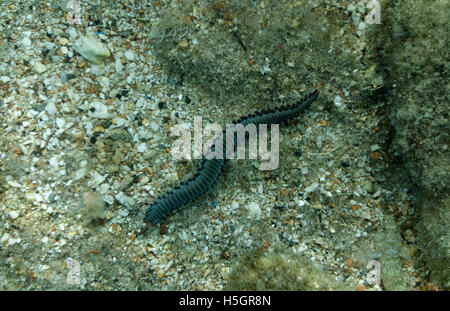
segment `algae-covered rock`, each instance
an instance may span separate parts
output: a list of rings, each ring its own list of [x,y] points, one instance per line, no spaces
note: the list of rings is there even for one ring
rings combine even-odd
[[[448,105],[449,70],[448,53],[448,22],[450,15],[449,1],[387,1],[381,1],[381,25],[373,25],[370,29],[371,52],[378,60],[378,67],[383,76],[385,83],[383,100],[388,104],[390,122],[393,129],[392,142],[390,149],[393,156],[401,159],[405,169],[404,174],[409,175],[411,182],[409,186],[414,192],[419,211],[418,236],[422,249],[423,258],[432,281],[447,289],[450,289],[450,271],[449,267],[450,245],[450,207],[449,203],[450,183],[450,158],[448,150],[450,105]]]
[[[301,290],[305,291],[318,290],[323,291],[350,290],[354,289],[335,276],[316,265],[307,258],[290,251],[271,251],[255,250],[250,252],[239,260],[233,267],[231,272],[227,278],[226,290]]]
[[[255,102],[263,102],[297,91],[300,83],[306,83],[308,88],[332,79],[348,86],[354,77],[347,72],[348,68],[354,68],[360,66],[351,51],[351,44],[342,44],[342,34],[350,31],[342,29],[338,13],[323,8],[318,1],[285,2],[281,1],[256,2],[251,0],[241,1],[210,1],[207,6],[199,8],[190,1],[184,1],[182,6],[171,7],[161,11],[161,17],[154,20],[151,30],[152,50],[157,60],[167,72],[171,81],[179,84],[187,83],[196,90],[225,106],[234,102],[241,102],[243,98],[249,98]],[[206,26],[199,27],[197,20],[201,20]]]
[[[102,195],[96,192],[89,191],[82,194],[83,206],[83,213],[87,222],[97,219],[106,218],[106,211],[104,207],[104,203]]]

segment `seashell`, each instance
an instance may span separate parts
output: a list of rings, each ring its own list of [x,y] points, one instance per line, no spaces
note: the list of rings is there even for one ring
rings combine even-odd
[[[92,35],[88,34],[88,35],[80,37],[74,44],[73,48],[81,55],[86,59],[92,63],[101,64],[105,58],[110,57],[110,52],[106,45]]]

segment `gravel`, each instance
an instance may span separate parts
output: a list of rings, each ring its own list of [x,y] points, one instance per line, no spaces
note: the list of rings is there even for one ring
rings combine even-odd
[[[272,245],[290,248],[345,279],[355,288],[382,289],[365,267],[378,251],[373,242],[386,212],[396,214],[399,223],[408,223],[411,213],[402,214],[402,205],[411,210],[412,202],[407,190],[390,184],[383,174],[386,164],[381,157],[371,157],[372,152],[382,153],[387,136],[380,105],[364,105],[362,80],[372,64],[337,70],[335,77],[321,82],[321,94],[317,102],[298,120],[280,127],[280,165],[276,171],[259,171],[257,161],[230,161],[215,188],[155,228],[142,222],[145,209],[159,195],[195,173],[197,162],[173,161],[169,149],[175,138],[170,136],[170,126],[181,123],[193,123],[193,115],[201,115],[205,122],[225,123],[256,111],[261,106],[251,97],[243,97],[241,102],[225,104],[196,87],[196,81],[176,82],[167,67],[156,55],[150,28],[161,21],[162,10],[190,7],[185,1],[148,2],[144,1],[100,1],[95,5],[82,5],[81,24],[68,24],[65,1],[6,1],[0,3],[0,211],[0,289],[68,290],[221,290],[232,265],[251,249]],[[355,1],[346,8],[336,0],[316,7],[322,13],[335,10],[353,17],[342,19],[342,40],[349,41],[352,57],[363,57],[365,29],[372,27],[363,22],[364,1]],[[191,17],[184,19],[206,35],[210,27],[200,12],[210,9],[207,1],[190,2]],[[289,88],[282,96],[262,104],[274,107],[291,102],[312,90],[305,81],[298,81],[294,95]],[[201,38],[191,38],[187,35],[172,44],[184,54],[202,43]],[[255,72],[265,78],[277,70],[276,62],[268,54],[266,63],[255,64]],[[404,263],[402,272],[411,276],[410,287],[420,280],[412,256]],[[93,205],[104,210],[87,216],[83,201],[87,194],[104,201]],[[94,39],[100,51],[98,55],[89,54],[79,46]],[[410,229],[406,235],[405,253],[414,254],[414,234]],[[228,51],[240,62],[245,52],[237,45]],[[236,65],[236,74],[240,72],[239,66],[250,66],[246,60]],[[257,5],[250,8],[265,11],[268,6]],[[235,38],[224,31],[223,38]],[[93,39],[80,39],[89,34]],[[268,90],[260,98],[268,98]],[[295,66],[289,61],[286,68]]]

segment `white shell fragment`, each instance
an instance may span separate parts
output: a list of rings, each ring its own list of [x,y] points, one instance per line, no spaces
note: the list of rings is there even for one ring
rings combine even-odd
[[[100,102],[96,101],[96,102],[91,103],[88,113],[89,116],[92,117],[100,119],[106,119],[110,117],[110,113],[108,111],[108,107],[104,104]]]
[[[36,73],[41,74],[47,70],[47,67],[43,64],[40,62],[35,62],[33,65],[33,69]]]
[[[92,35],[88,34],[88,35],[80,37],[74,44],[73,48],[81,55],[89,61],[98,64],[102,63],[104,59],[110,57],[110,52],[106,45]]]
[[[254,202],[251,202],[246,206],[249,213],[249,218],[259,218],[262,216],[262,212],[260,207],[258,203]]]

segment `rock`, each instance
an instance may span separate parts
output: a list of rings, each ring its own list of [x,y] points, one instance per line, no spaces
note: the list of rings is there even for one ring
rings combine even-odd
[[[74,44],[74,49],[87,60],[96,64],[102,63],[104,59],[110,57],[110,52],[106,45],[92,35],[85,36],[81,36]]]
[[[130,207],[135,205],[135,201],[132,197],[125,195],[122,191],[115,196],[115,199],[121,204],[125,206],[129,206]]]
[[[130,50],[126,50],[128,51],[125,51],[124,55],[127,60],[132,61],[133,61],[135,57],[133,52]]]
[[[64,46],[70,41],[66,38],[59,38],[59,41],[60,45]]]
[[[368,193],[372,192],[373,188],[373,185],[371,181],[367,180],[361,183],[361,189]]]
[[[181,48],[186,48],[190,45],[189,44],[187,40],[182,40],[178,42],[178,46]]]
[[[66,32],[69,36],[70,39],[73,40],[77,37],[78,34],[77,33],[76,29],[74,27],[70,27]]]
[[[150,124],[150,128],[155,132],[159,129],[159,125],[154,121],[153,120]]]
[[[104,119],[110,118],[110,114],[108,111],[108,107],[104,104],[100,102],[93,102],[90,106],[88,113],[88,115],[95,118]]]
[[[259,218],[262,214],[261,208],[260,208],[259,204],[255,202],[250,202],[246,207],[249,213],[249,218]]]
[[[30,39],[31,38],[25,37],[22,40],[22,45],[25,47],[30,47],[32,43]]]
[[[315,204],[312,204],[312,208],[317,209],[321,209],[324,207],[319,203]]]
[[[106,210],[104,208],[103,196],[100,194],[96,192],[86,192],[82,194],[83,212],[87,218],[88,222],[89,221],[100,218],[104,218],[106,214]]]
[[[305,188],[305,192],[308,193],[312,192],[317,189],[318,185],[318,184],[319,183],[315,182],[309,186]]]
[[[60,9],[64,11],[65,12],[70,12],[72,10],[70,6],[68,4],[72,1],[70,0],[60,0],[59,3],[59,5]]]
[[[122,72],[123,68],[123,67],[122,63],[120,59],[116,59],[115,62],[115,70],[117,74],[118,72],[118,74]]]
[[[323,145],[323,136],[319,135],[316,138],[316,144],[317,148],[321,149]]]
[[[51,42],[45,42],[44,45],[45,43],[45,48],[48,50],[52,50],[55,46],[55,44]]]
[[[35,62],[33,66],[33,69],[36,73],[41,74],[47,70],[47,67],[43,64],[39,62]]]
[[[0,239],[0,244],[6,244],[10,237],[11,236],[7,233],[4,233]]]
[[[139,153],[143,153],[147,151],[147,144],[145,143],[141,143],[137,145],[137,150]]]
[[[392,128],[391,153],[402,159],[402,165],[397,168],[398,176],[394,182],[403,182],[405,176],[409,176],[410,185],[406,184],[415,195],[414,201],[418,212],[415,216],[417,220],[415,239],[421,244],[421,257],[426,263],[430,281],[438,285],[445,290],[450,289],[450,266],[448,260],[450,249],[450,231],[448,227],[450,216],[450,182],[450,159],[446,150],[448,142],[448,119],[449,111],[448,98],[448,69],[446,59],[448,47],[448,34],[445,30],[448,24],[448,3],[444,1],[423,2],[419,1],[409,3],[386,1],[382,1],[381,6],[383,28],[367,27],[370,40],[369,49],[379,55],[378,63],[382,65],[383,80],[386,85],[395,85],[395,89],[392,89],[377,101],[386,103],[388,122]]]
[[[9,82],[11,80],[9,76],[1,76],[0,78],[0,82],[5,83]]]
[[[367,24],[364,22],[360,22],[360,24],[358,26],[358,30],[364,30],[366,28]]]
[[[308,168],[309,167],[305,166],[301,168],[301,173],[304,175],[308,174]]]
[[[411,243],[415,243],[415,239],[416,240],[413,232],[409,229],[404,232],[404,236],[407,241],[407,242]]]
[[[8,213],[11,219],[16,219],[19,215],[20,214],[16,211],[15,210],[11,211]]]
[[[123,128],[114,128],[112,129],[111,129],[109,134],[111,139],[117,141],[127,141],[131,140],[131,135]]]
[[[375,144],[371,146],[371,151],[373,152],[379,150],[380,150],[380,146],[377,144]]]
[[[45,108],[48,114],[49,113],[51,115],[56,114],[57,110],[57,109],[54,103],[53,102],[49,102],[46,106],[46,108]]]

